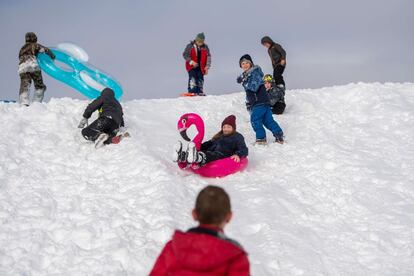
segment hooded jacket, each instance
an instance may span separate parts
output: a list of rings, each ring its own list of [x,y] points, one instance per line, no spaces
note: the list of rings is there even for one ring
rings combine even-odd
[[[26,34],[26,42],[19,52],[19,74],[24,73],[31,72],[40,71],[40,69],[36,58],[39,53],[45,53],[55,60],[55,56],[50,49],[41,45],[37,43],[37,39],[36,35],[32,33],[28,33],[29,35]]]
[[[271,59],[273,67],[274,68],[278,65],[280,65],[281,59],[286,60],[286,52],[281,45],[274,42],[270,37],[266,36],[262,38],[261,42],[264,43],[268,43],[271,45],[268,50],[268,53]]]
[[[99,117],[100,116],[104,116],[108,117],[112,119],[120,126],[124,126],[123,113],[122,107],[120,103],[116,99],[113,90],[109,88],[105,88],[101,93],[101,95],[88,105],[83,115],[84,118],[88,119],[91,117],[92,113],[99,109],[100,113]]]
[[[242,249],[238,243],[225,237],[224,233],[215,230],[197,227],[186,232],[176,231],[171,241],[167,243],[157,260],[149,276],[167,275],[192,276],[214,275],[245,276],[249,276],[249,263],[246,252]]]
[[[256,65],[251,68],[242,74],[243,81],[242,84],[245,90],[246,94],[246,100],[248,104],[252,107],[259,105],[270,105],[269,96],[264,86],[263,77],[263,72],[259,66]]]

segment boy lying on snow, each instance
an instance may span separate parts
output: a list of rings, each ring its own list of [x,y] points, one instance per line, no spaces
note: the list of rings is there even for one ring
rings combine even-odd
[[[206,142],[202,143],[200,151],[197,151],[195,144],[192,142],[189,143],[187,151],[183,151],[183,146],[181,142],[176,145],[174,151],[174,161],[191,164],[196,163],[201,166],[203,166],[210,162],[220,159],[231,157],[236,162],[240,162],[240,158],[248,156],[248,149],[245,143],[244,137],[236,131],[236,118],[234,115],[230,115],[223,120],[221,127],[221,131],[214,135],[212,139]]]
[[[172,239],[165,246],[158,258],[149,276],[168,275],[225,275],[244,276],[250,275],[247,254],[237,242],[225,236],[223,228],[232,218],[230,199],[227,193],[222,188],[215,186],[207,186],[198,194],[192,214],[194,220],[199,222],[198,227],[189,229],[187,232],[175,231]]]
[[[105,88],[101,93],[101,95],[88,105],[78,126],[79,128],[83,128],[82,133],[85,139],[95,142],[95,147],[98,148],[106,144],[110,144],[118,132],[120,127],[124,127],[123,112],[121,104],[115,98],[113,90],[109,88]],[[99,112],[99,117],[88,126],[84,128],[88,124],[88,120],[97,109]]]

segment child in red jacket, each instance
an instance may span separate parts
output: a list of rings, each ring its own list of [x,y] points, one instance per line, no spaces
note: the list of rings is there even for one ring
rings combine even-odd
[[[199,222],[199,226],[188,230],[187,232],[176,231],[173,236],[172,240],[167,243],[158,258],[149,276],[168,275],[178,275],[182,276],[201,275],[232,275],[236,276],[250,275],[247,254],[237,242],[226,237],[223,231],[224,226],[229,222],[232,216],[230,201],[228,194],[222,188],[215,186],[207,186],[197,196],[195,207],[192,212],[193,218]]]
[[[210,51],[208,47],[205,43],[205,37],[204,33],[199,33],[194,40],[189,43],[186,47],[183,53],[183,56],[186,62],[186,69],[189,75],[188,88],[188,93],[195,95],[201,96],[205,95],[203,90],[204,80],[204,75],[207,75],[211,64],[211,58]]]

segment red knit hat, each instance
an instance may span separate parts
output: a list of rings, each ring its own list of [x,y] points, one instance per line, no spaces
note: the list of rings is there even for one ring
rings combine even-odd
[[[222,124],[222,128],[225,125],[229,125],[233,127],[234,131],[236,128],[236,119],[235,115],[231,115],[227,117],[223,120]]]

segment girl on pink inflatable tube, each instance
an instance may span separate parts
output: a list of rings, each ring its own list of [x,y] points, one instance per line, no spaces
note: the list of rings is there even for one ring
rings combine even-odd
[[[177,127],[181,135],[186,141],[190,141],[185,131],[192,125],[195,125],[198,133],[189,144],[186,151],[183,150],[183,146],[180,141],[176,146],[174,152],[174,159],[182,169],[187,168],[200,175],[207,177],[222,177],[236,172],[242,170],[247,166],[248,160],[247,161],[248,149],[242,135],[236,131],[236,118],[233,114],[225,118],[221,125],[221,130],[209,141],[202,143],[204,135],[204,123],[199,115],[192,113],[182,115],[178,123]]]

